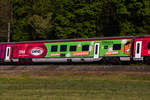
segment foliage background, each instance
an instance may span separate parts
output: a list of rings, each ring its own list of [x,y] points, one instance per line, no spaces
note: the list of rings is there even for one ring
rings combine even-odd
[[[104,37],[112,36],[145,35],[150,34],[150,0],[12,0],[12,2],[10,5],[9,1],[4,0],[0,0],[0,41],[7,41],[7,24],[9,20],[10,12],[10,8],[12,4],[12,8],[13,16],[11,20],[11,41],[46,40],[55,39],[79,38]]]

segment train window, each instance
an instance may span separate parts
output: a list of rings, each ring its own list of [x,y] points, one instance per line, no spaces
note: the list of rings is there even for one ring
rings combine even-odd
[[[9,57],[10,49],[8,47],[7,52],[7,57]]]
[[[67,45],[61,45],[60,47],[60,51],[67,51]]]
[[[120,50],[121,48],[121,44],[114,44],[113,46],[113,50]]]
[[[99,54],[98,53],[98,45],[96,45],[95,48],[95,55]]]
[[[76,51],[76,46],[70,46],[70,51]]]
[[[57,52],[57,45],[53,46],[51,46],[51,52]]]
[[[108,46],[104,46],[104,49],[108,49]]]
[[[89,51],[89,45],[83,45],[82,47],[82,51]]]
[[[148,49],[150,49],[150,41],[148,44]]]
[[[138,42],[137,47],[137,54],[139,54],[140,44]]]

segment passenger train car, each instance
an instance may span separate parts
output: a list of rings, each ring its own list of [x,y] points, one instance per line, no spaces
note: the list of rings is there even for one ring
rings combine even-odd
[[[137,61],[144,61],[148,62],[150,58],[150,36],[144,36],[136,37],[131,36],[127,37],[113,37],[99,38],[79,39],[56,40],[44,41],[40,41],[22,42],[2,43],[0,43],[0,60],[2,63],[5,62],[26,63],[31,62],[29,63],[44,62],[93,62],[95,61],[109,63],[107,62],[114,63],[126,62]]]

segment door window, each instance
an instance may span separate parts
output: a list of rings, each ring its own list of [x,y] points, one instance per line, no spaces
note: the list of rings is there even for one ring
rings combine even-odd
[[[96,45],[95,48],[95,54],[99,53],[98,52],[98,45]]]
[[[137,49],[136,52],[137,50],[137,54],[139,54],[140,44],[139,42],[137,45]]]
[[[7,57],[9,57],[10,52],[10,48],[8,48],[7,51]]]

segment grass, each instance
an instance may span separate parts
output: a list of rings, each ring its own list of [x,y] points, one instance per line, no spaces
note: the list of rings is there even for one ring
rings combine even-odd
[[[122,75],[122,76],[115,75],[109,76],[105,76],[105,75],[100,77],[98,76],[90,76],[82,75],[60,76],[47,76],[39,77],[28,74],[24,74],[22,75],[17,75],[13,76],[7,75],[1,75],[0,80],[0,100],[149,100],[150,96],[150,78],[148,77],[144,78],[137,76],[138,77],[126,76]]]

